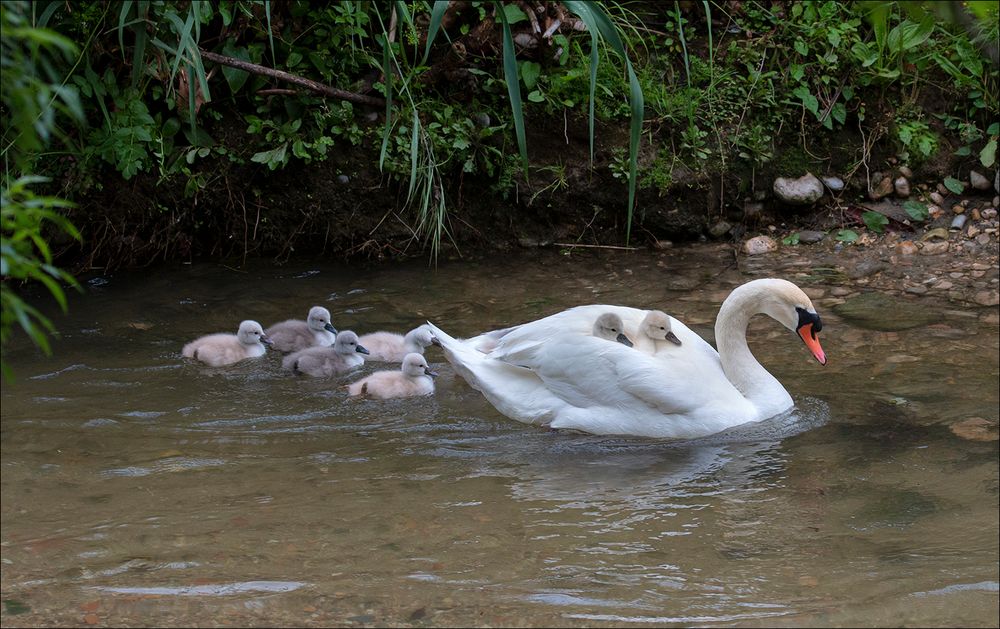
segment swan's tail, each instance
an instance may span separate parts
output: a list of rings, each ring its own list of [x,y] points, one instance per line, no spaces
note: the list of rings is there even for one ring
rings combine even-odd
[[[447,359],[458,373],[475,389],[482,390],[473,367],[484,360],[484,354],[467,345],[463,341],[455,339],[428,321],[427,323],[433,334],[438,340]]]
[[[428,322],[433,333],[439,340],[446,357],[456,371],[474,388],[482,393],[501,413],[522,422],[536,424],[547,424],[553,417],[554,409],[563,404],[545,388],[540,380],[531,370],[497,360],[479,349],[484,339],[489,337],[485,334],[466,340],[457,340]]]

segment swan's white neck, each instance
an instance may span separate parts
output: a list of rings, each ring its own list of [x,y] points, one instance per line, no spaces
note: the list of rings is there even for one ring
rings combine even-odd
[[[792,406],[792,399],[780,382],[758,362],[749,349],[746,339],[746,330],[750,320],[755,314],[766,313],[763,302],[765,298],[764,291],[754,290],[750,283],[739,287],[733,291],[720,308],[715,327],[715,335],[722,367],[727,378],[759,411],[758,419],[767,418],[784,411]]]

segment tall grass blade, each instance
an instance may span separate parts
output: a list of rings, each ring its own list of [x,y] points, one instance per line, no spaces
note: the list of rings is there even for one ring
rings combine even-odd
[[[508,90],[520,156],[525,177],[528,177],[528,162],[522,102],[520,92],[520,83],[515,51],[509,23],[505,12],[501,9],[496,12],[501,17],[503,36],[503,58],[504,74]]]
[[[436,0],[432,9],[427,34],[427,38],[425,50],[421,65],[426,64],[429,57],[429,53],[433,42],[436,38],[442,18],[449,4],[448,0]]]

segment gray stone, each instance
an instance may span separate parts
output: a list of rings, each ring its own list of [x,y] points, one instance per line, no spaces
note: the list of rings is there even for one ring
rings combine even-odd
[[[898,169],[900,174],[904,177],[908,178],[912,178],[913,174],[910,168],[906,166],[902,166]]]
[[[732,229],[732,225],[728,222],[724,220],[721,220],[709,228],[709,233],[715,238],[720,238],[724,236]]]
[[[824,232],[813,230],[803,230],[798,233],[800,243],[810,244],[822,241],[826,235]]]
[[[845,186],[845,182],[838,177],[832,176],[822,178],[823,184],[832,191],[837,192],[844,190]]]
[[[336,177],[336,181],[340,184],[345,184],[349,183],[350,179],[347,175],[341,174]]]
[[[955,215],[951,222],[950,229],[954,231],[958,231],[962,230],[966,222],[968,215],[964,214]]]
[[[930,193],[929,197],[932,202],[936,205],[941,206],[945,205],[945,197],[936,191]]]
[[[906,177],[901,176],[896,179],[893,184],[896,195],[901,198],[906,198],[910,196],[911,191],[909,182]]]
[[[783,202],[794,205],[810,205],[821,198],[824,190],[822,182],[809,172],[797,179],[779,177],[774,181],[773,190],[776,196]]]
[[[863,260],[852,269],[848,269],[846,274],[852,279],[859,279],[871,276],[888,268],[887,264],[878,260]]]
[[[972,170],[969,174],[970,183],[974,189],[981,190],[988,190],[990,186],[988,179],[984,176],[976,171]]]
[[[748,255],[758,255],[775,251],[779,248],[776,240],[764,235],[751,238],[744,243],[743,248],[744,252]]]

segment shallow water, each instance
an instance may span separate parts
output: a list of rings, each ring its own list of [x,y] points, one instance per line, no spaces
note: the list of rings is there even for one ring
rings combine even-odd
[[[250,266],[242,271],[208,264],[91,278],[85,295],[74,297],[53,357],[43,357],[20,338],[4,353],[18,380],[2,385],[2,618],[5,626],[86,624],[145,625],[448,625],[997,626],[998,619],[998,442],[961,439],[949,426],[972,416],[998,422],[1000,342],[992,310],[916,301],[933,321],[897,331],[872,330],[837,316],[829,289],[837,278],[782,260],[736,267],[722,250],[702,247],[663,254],[535,254],[498,262],[448,262],[433,271],[420,262],[363,270],[327,265]],[[734,286],[763,274],[783,276],[824,295],[814,301],[824,320],[823,342],[830,364],[820,367],[793,335],[763,316],[751,324],[750,347],[797,399],[794,413],[760,425],[683,443],[553,432],[508,420],[457,377],[435,347],[427,355],[441,375],[431,398],[388,402],[347,400],[342,386],[379,366],[330,381],[285,376],[277,354],[222,369],[201,367],[179,358],[182,344],[204,333],[233,330],[243,317],[269,324],[325,304],[339,329],[405,331],[428,318],[458,337],[530,320],[580,303],[611,303],[665,309],[711,340],[717,306]]]

